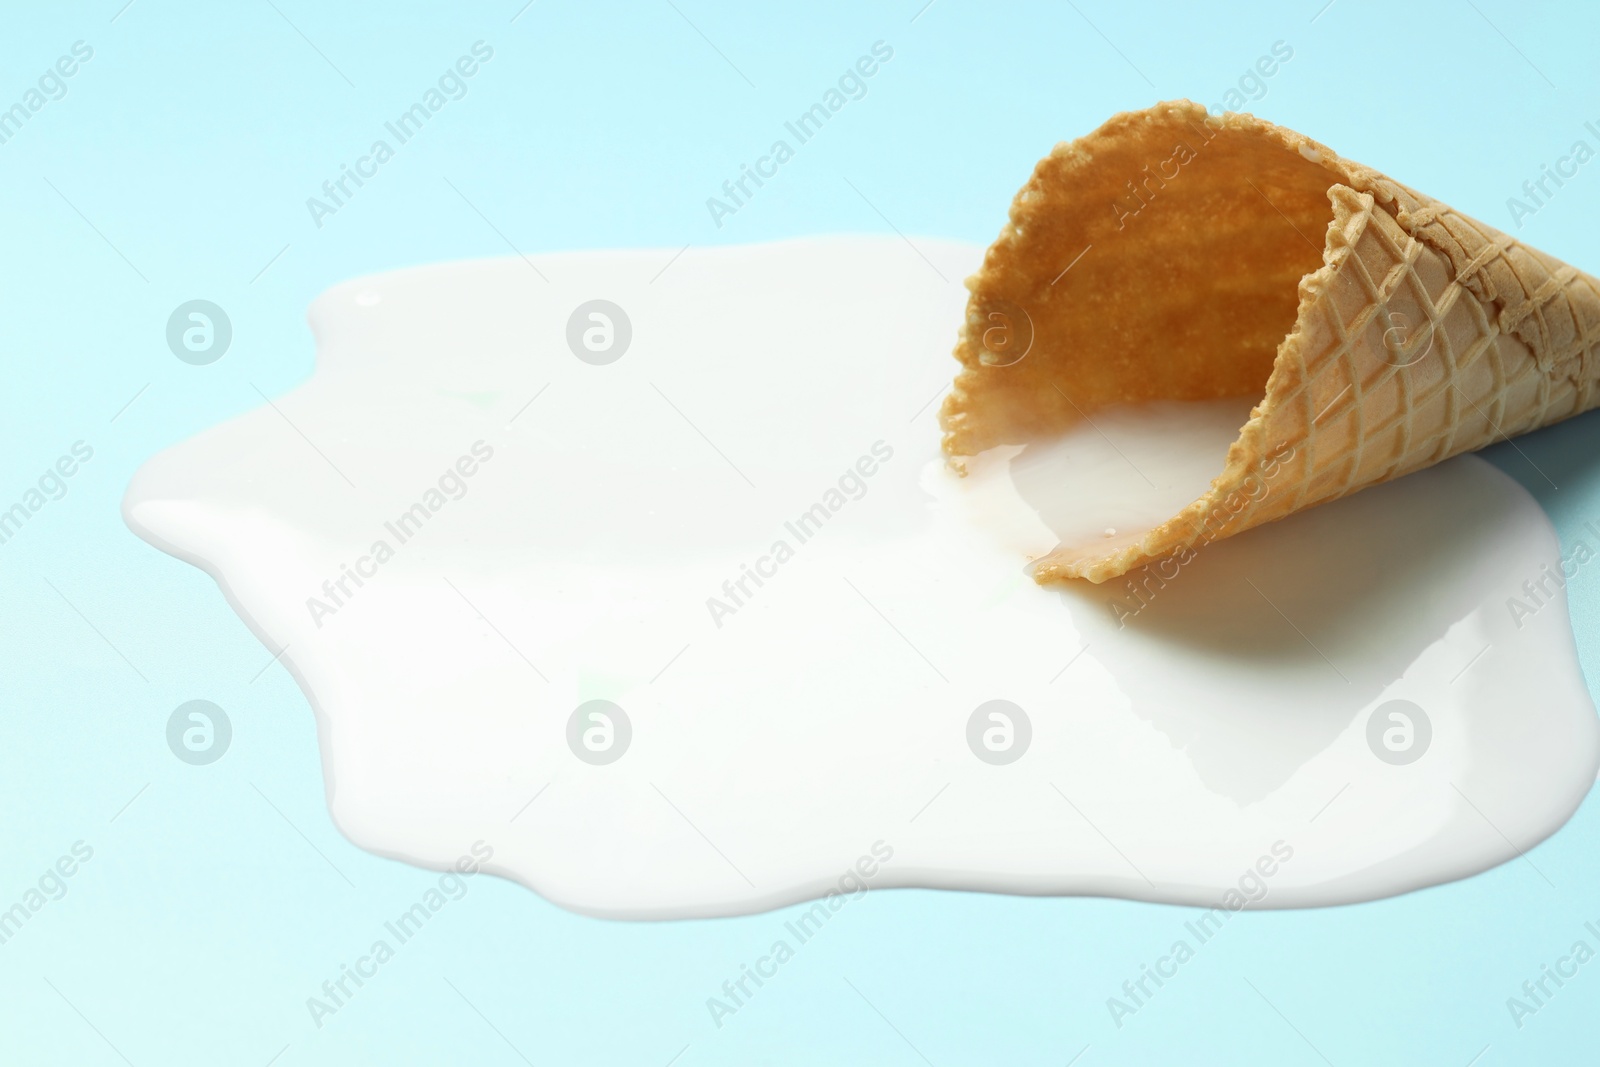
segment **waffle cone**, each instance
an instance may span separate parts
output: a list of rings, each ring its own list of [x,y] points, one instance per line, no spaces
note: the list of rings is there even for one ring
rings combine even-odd
[[[1295,132],[1242,113],[1211,117],[1202,106],[1182,101],[1122,114],[1043,159],[1012,205],[1009,222],[968,284],[971,296],[955,355],[962,366],[941,411],[945,450],[959,468],[961,456],[1060,432],[1107,406],[1144,401],[1260,396],[1208,492],[1149,532],[1059,546],[1032,568],[1040,583],[1074,577],[1099,583],[1157,559],[1190,554],[1205,544],[1582,412],[1600,404],[1600,281]]]

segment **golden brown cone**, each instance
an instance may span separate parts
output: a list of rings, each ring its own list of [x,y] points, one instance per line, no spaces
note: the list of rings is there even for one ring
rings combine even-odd
[[[1013,203],[1008,223],[967,285],[972,295],[955,355],[962,365],[940,414],[951,459],[1061,431],[1109,404],[1261,395],[1208,492],[1149,533],[1058,547],[1033,567],[1039,582],[1079,577],[1098,582],[1363,488],[1585,411],[1600,403],[1600,281],[1301,135],[1244,113],[1211,118],[1202,106],[1183,100],[1117,116],[1042,160]]]

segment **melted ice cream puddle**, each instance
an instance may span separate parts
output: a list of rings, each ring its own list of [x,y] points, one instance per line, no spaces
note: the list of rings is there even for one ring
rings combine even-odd
[[[1248,417],[1255,398],[1229,398],[1202,402],[1162,402],[1114,407],[1086,415],[1076,431],[1025,447],[1011,462],[1010,475],[1019,490],[1061,542],[1084,545],[1101,536],[1109,545],[1135,542],[1204,494],[1224,466],[1229,449]]]
[[[1220,456],[1244,408],[1121,413],[1054,443],[992,450],[959,479],[942,466],[930,397],[945,379],[964,295],[897,239],[849,238],[689,252],[662,274],[663,253],[570,254],[539,259],[547,284],[515,258],[408,270],[338,285],[313,305],[319,369],[308,383],[149,462],[127,493],[127,520],[144,538],[211,571],[249,624],[292,670],[318,714],[330,808],[343,833],[372,851],[442,869],[487,841],[489,867],[577,911],[628,917],[700,916],[755,911],[863,884],[1116,896],[1204,905],[1246,898],[1259,908],[1371,899],[1469,874],[1515,857],[1563,824],[1594,780],[1600,746],[1560,590],[1518,628],[1505,601],[1560,558],[1553,530],[1531,497],[1471,456],[1211,547],[1162,584],[1039,588],[1022,571],[1076,522],[1135,527],[1153,507],[1129,461],[1162,492],[1191,492],[1197,453]],[[626,308],[633,339],[615,363],[592,365],[568,349],[568,318],[596,297]],[[923,241],[919,248],[947,279],[974,268],[978,249]],[[572,720],[580,703],[614,701],[621,718]],[[1193,447],[1142,447],[1144,433],[1178,435]],[[1084,507],[1099,492],[1113,511]]]

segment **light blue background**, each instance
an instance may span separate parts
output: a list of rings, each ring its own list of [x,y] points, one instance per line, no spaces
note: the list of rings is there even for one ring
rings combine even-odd
[[[0,1062],[80,1064],[615,1063],[1025,1063],[1448,1064],[1593,1063],[1600,962],[1589,965],[1519,1032],[1504,1002],[1600,918],[1600,802],[1592,799],[1552,841],[1520,860],[1465,882],[1359,907],[1242,915],[1119,1031],[1105,1000],[1181,935],[1186,910],[1120,902],[901,891],[870,894],[843,912],[739,1014],[715,1029],[704,1000],[777,937],[786,915],[646,925],[577,918],[508,883],[480,878],[320,1031],[304,1001],[437,877],[357,850],[330,825],[308,704],[201,573],[135,539],[117,513],[123,487],[144,458],[303,380],[314,356],[303,309],[326,286],[356,274],[454,258],[611,245],[664,248],[885,228],[988,243],[1037,157],[1117,111],[1186,95],[1211,104],[1277,39],[1295,50],[1253,109],[1506,229],[1506,199],[1600,119],[1599,10],[1590,5],[1332,3],[1002,5],[959,0],[773,5],[654,0],[626,6],[575,2],[322,5],[305,1],[20,3],[0,12],[0,104],[9,105],[80,38],[95,56],[0,152],[1,499],[9,504],[80,437],[96,456],[0,553],[0,908],[12,903],[79,838],[95,849],[69,889],[0,949]],[[704,201],[880,38],[896,50],[869,88],[719,231]],[[1489,453],[1543,501],[1569,543],[1600,510],[1593,415]],[[304,202],[479,38],[496,52],[469,87],[319,231]],[[1600,161],[1589,163],[1518,235],[1591,271],[1600,270]],[[174,706],[200,696],[225,706],[236,728],[232,750],[213,767],[184,766],[166,750],[163,727]],[[227,358],[207,368],[180,364],[163,343],[170,310],[199,296],[226,307],[236,334]],[[1600,680],[1600,573],[1585,569],[1570,588],[1588,676]]]

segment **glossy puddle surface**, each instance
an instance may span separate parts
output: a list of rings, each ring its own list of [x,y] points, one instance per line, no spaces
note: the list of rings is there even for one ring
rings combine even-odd
[[[329,803],[339,828],[361,847],[439,869],[488,846],[491,869],[579,912],[642,918],[740,914],[865,885],[1107,895],[1199,905],[1300,906],[1363,900],[1456,878],[1514,858],[1563,824],[1594,782],[1600,746],[1561,591],[1551,580],[1535,612],[1517,619],[1506,602],[1560,566],[1556,535],[1529,495],[1471,456],[1208,548],[1187,564],[1095,586],[1039,588],[1023,571],[1067,530],[1146,523],[1197,495],[1217,469],[1249,402],[1109,412],[1058,441],[987,452],[959,479],[942,466],[934,412],[978,248],[898,239],[838,238],[683,253],[577,253],[522,259],[459,263],[359,279],[331,289],[312,307],[318,370],[300,388],[152,459],[134,478],[124,511],[141,537],[215,574],[238,611],[295,675],[318,715]]]

